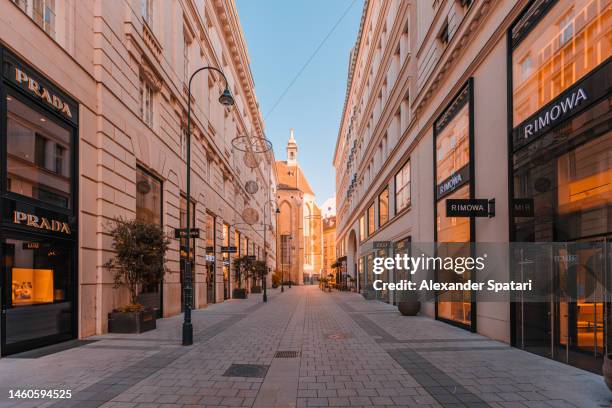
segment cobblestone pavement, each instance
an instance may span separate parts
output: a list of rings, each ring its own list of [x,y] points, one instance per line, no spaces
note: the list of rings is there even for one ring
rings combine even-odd
[[[316,287],[294,287],[283,292],[272,291],[268,304],[261,303],[261,296],[252,295],[248,300],[232,300],[194,312],[195,343],[190,347],[180,346],[182,316],[159,320],[157,330],[139,335],[104,335],[77,347],[51,354],[31,353],[0,360],[0,407],[156,408],[197,407],[441,407],[612,407],[612,396],[599,376],[528,353],[425,317],[401,317],[393,306],[365,299],[353,293],[323,293]],[[12,389],[71,389],[73,398],[67,400],[10,400],[7,393]]]

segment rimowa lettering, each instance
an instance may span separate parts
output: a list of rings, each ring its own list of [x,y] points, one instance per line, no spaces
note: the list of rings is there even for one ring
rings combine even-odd
[[[43,86],[41,84],[19,68],[15,67],[15,79],[18,84],[26,86],[30,92],[69,118],[72,118],[72,113],[68,104],[63,101],[59,96],[53,93]]]
[[[64,233],[70,235],[71,231],[70,226],[65,222],[60,221],[34,215],[18,211],[13,211],[13,222],[16,224],[24,225],[35,228]]]
[[[462,183],[463,181],[462,175],[459,173],[454,173],[450,178],[450,179],[445,182],[441,185],[439,187],[439,195],[443,195],[445,193],[450,190],[452,190],[458,185]]]
[[[452,211],[485,211],[489,209],[484,207],[484,205],[480,204],[451,204],[450,207]]]
[[[525,125],[523,135],[525,139],[529,138],[541,130],[551,125],[561,117],[574,109],[588,99],[586,93],[582,88],[578,88],[578,90],[573,92],[566,97],[560,100],[534,119],[532,123]]]

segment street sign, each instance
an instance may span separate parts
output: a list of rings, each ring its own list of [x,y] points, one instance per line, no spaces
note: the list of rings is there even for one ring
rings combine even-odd
[[[253,260],[253,261],[257,259],[258,258],[254,255],[249,255],[248,254],[247,259],[252,260]]]
[[[221,248],[221,252],[224,253],[236,253],[237,251],[237,247],[235,246],[222,246]]]
[[[446,217],[493,217],[495,214],[495,200],[479,199],[446,199]]]
[[[185,228],[181,229],[175,229],[175,238],[187,238],[187,230],[188,229]],[[191,228],[190,231],[190,237],[193,238],[199,238],[200,236],[200,232],[199,228]]]
[[[513,202],[514,217],[534,217],[534,200],[529,198],[524,198],[522,199],[514,199]]]
[[[373,244],[373,249],[387,249],[390,245],[390,241],[374,241]]]

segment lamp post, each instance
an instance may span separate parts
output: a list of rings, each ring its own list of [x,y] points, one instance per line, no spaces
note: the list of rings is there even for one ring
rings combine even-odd
[[[187,222],[186,234],[187,238],[186,251],[188,258],[190,258],[191,226],[190,220],[191,188],[190,182],[191,176],[191,89],[192,81],[196,74],[204,70],[212,70],[218,72],[223,78],[225,82],[225,88],[218,101],[223,105],[230,106],[234,104],[234,100],[229,89],[227,79],[221,70],[215,67],[209,66],[198,68],[191,76],[188,85],[188,102],[187,125],[186,174],[186,192],[188,205],[186,214]],[[184,321],[182,327],[182,343],[184,346],[193,345],[193,328],[191,318],[192,296],[191,262],[186,262],[185,273],[186,275],[184,280],[185,284],[183,289],[185,302],[184,309]]]
[[[267,239],[267,234],[266,213],[266,206],[270,203],[275,203],[275,200],[269,200],[264,203],[263,207],[264,217],[263,223],[264,231],[263,243],[264,247],[263,253],[266,270],[263,276],[263,302],[267,302],[267,284],[266,280],[267,274],[267,248],[266,244],[267,242],[266,237]],[[276,215],[281,211],[277,207],[276,211]]]

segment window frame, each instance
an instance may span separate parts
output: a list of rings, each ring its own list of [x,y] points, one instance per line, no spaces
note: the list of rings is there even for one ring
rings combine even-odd
[[[379,193],[377,196],[378,212],[378,227],[379,229],[386,225],[391,219],[390,214],[390,187],[388,183]],[[386,203],[386,220],[382,223],[381,198],[386,191],[387,196]]]

